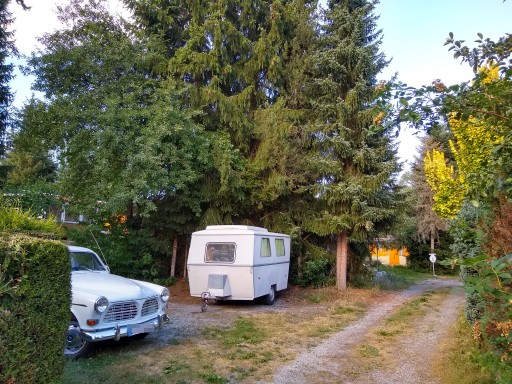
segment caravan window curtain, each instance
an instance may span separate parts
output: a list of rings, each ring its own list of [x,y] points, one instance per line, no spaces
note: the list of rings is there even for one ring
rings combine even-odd
[[[263,257],[270,257],[271,255],[270,241],[269,238],[262,238],[261,241],[260,256]]]
[[[284,239],[275,239],[275,243],[276,253],[277,256],[285,256],[285,250]]]

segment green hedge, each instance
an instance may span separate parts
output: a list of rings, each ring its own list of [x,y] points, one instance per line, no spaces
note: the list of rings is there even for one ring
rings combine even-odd
[[[64,364],[64,357],[63,353],[65,336],[69,323],[70,291],[70,268],[69,255],[66,246],[58,241],[36,238],[18,234],[5,234],[0,237],[0,382],[16,384],[35,383],[48,383],[55,382],[62,372]]]

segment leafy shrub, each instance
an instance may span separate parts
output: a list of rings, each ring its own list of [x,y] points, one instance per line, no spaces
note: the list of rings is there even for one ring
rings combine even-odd
[[[56,195],[55,184],[40,180],[38,181],[16,186],[10,185],[6,185],[2,190],[4,193],[4,204],[13,207],[21,208],[25,212],[31,212],[36,217],[47,217],[48,213],[48,207],[52,206],[56,207],[60,206],[65,202]]]
[[[465,277],[465,289],[469,296],[478,298],[473,306],[476,313],[471,320],[473,320],[475,337],[490,347],[499,357],[501,361],[506,362],[512,365],[512,324],[511,316],[512,312],[512,254],[499,259],[487,260],[485,256],[462,260],[462,265],[470,268],[476,272]]]
[[[102,230],[98,227],[90,226],[87,228],[79,228],[68,230],[68,239],[77,245],[93,249],[100,255],[105,258],[110,269],[113,273],[130,278],[134,278],[154,282],[161,281],[167,278],[167,271],[164,262],[165,258],[160,256],[164,253],[160,252],[155,240],[150,235],[147,231],[143,230],[136,231],[132,230],[128,230],[125,226],[114,223],[108,227],[108,231]]]
[[[332,285],[335,283],[335,278],[332,274],[333,264],[331,260],[324,258],[315,259],[306,261],[303,266],[303,272],[302,277],[297,279],[297,283],[301,286],[307,286],[320,287]]]
[[[0,239],[0,382],[21,384],[26,383],[44,383],[53,382],[60,376],[64,365],[63,344],[69,321],[70,293],[70,274],[69,255],[66,247],[58,241],[33,238],[23,235],[12,235],[4,234]]]
[[[349,282],[351,286],[358,288],[367,288],[373,286],[374,274],[374,270],[370,264],[359,263],[357,270],[350,269]]]
[[[63,343],[69,321],[70,293],[70,272],[69,255],[64,244],[54,240],[62,237],[63,232],[60,226],[52,221],[38,219],[16,207],[8,205],[5,200],[0,200],[0,382],[31,383],[39,383],[54,382],[63,370]]]
[[[32,216],[29,211],[25,212],[15,206],[11,206],[6,203],[7,202],[0,197],[0,232],[8,233],[17,232],[22,232],[30,234],[35,234],[39,237],[46,235],[49,237],[54,238],[59,235],[63,234],[61,227],[53,221],[47,220],[40,220]]]

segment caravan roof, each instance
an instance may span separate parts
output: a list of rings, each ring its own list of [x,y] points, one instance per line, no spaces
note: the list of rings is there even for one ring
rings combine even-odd
[[[257,235],[257,234],[274,236],[289,237],[288,235],[277,233],[270,232],[266,229],[261,227],[241,225],[208,225],[206,229],[194,232],[193,235],[217,235],[221,236],[226,235]]]

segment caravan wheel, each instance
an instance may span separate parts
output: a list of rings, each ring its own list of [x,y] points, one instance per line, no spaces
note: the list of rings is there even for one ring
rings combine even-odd
[[[275,301],[276,295],[276,290],[275,285],[271,285],[269,293],[265,296],[265,304],[268,305],[273,305]]]

